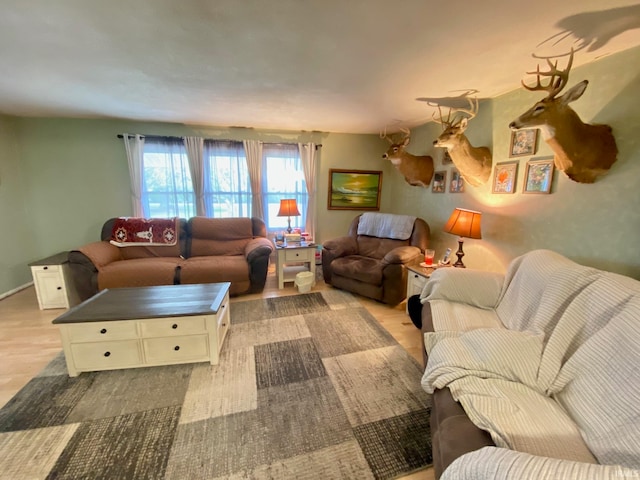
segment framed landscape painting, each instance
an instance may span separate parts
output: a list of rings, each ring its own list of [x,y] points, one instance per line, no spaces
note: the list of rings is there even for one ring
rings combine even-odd
[[[515,185],[516,185],[518,161],[512,162],[504,162],[496,164],[494,172],[492,193],[501,194],[510,194],[515,192]]]
[[[330,169],[329,175],[328,210],[361,210],[378,211],[380,207],[380,197],[382,177],[382,171],[354,170]]]

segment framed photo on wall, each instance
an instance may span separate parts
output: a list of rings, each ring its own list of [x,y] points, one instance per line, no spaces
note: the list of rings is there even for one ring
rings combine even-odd
[[[548,159],[538,160],[531,160],[527,162],[524,182],[523,193],[544,194],[549,194],[551,190],[551,186],[553,177],[554,163],[552,158]]]
[[[380,198],[382,178],[382,171],[355,170],[330,169],[329,175],[328,210],[359,210],[378,211],[380,208]]]
[[[446,169],[441,171],[436,171],[433,176],[432,191],[434,193],[445,193],[447,173]]]
[[[465,189],[464,179],[461,176],[459,172],[455,167],[451,171],[451,180],[449,184],[449,193],[464,193]]]
[[[511,137],[509,157],[516,157],[536,154],[538,130],[536,127],[531,129],[524,129],[513,131]]]
[[[511,162],[507,162],[497,163],[494,170],[492,193],[499,194],[511,194],[515,192],[515,188],[517,177],[518,161],[513,161]]]
[[[452,164],[453,162],[451,157],[447,148],[443,148],[444,152],[443,154],[442,161],[443,166],[446,165]]]

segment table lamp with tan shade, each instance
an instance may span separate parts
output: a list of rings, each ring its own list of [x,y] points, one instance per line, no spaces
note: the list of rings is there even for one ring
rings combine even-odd
[[[458,259],[453,266],[460,268],[466,268],[461,258],[465,255],[463,251],[463,238],[481,239],[481,223],[482,213],[477,211],[469,210],[460,208],[456,208],[451,215],[443,230],[448,233],[454,234],[459,236],[458,241],[459,247],[456,253]]]
[[[298,209],[296,199],[280,199],[280,208],[277,216],[281,217],[288,216],[288,225],[287,232],[290,233],[292,232],[291,223],[291,216],[299,216],[301,215]]]

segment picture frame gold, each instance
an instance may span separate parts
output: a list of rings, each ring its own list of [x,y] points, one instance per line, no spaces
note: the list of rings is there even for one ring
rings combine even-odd
[[[337,169],[330,169],[329,173],[328,210],[347,210],[378,211],[380,208],[380,200],[383,171]]]

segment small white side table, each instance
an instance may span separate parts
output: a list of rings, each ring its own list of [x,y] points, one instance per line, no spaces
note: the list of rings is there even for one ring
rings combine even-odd
[[[278,288],[283,290],[285,282],[294,282],[297,274],[302,271],[308,271],[314,274],[314,279],[316,271],[315,258],[316,245],[301,244],[293,246],[276,246],[277,267],[276,271],[278,282]],[[291,264],[303,264],[303,267],[295,267]]]
[[[413,295],[418,295],[422,293],[423,288],[434,269],[427,267],[422,267],[418,265],[411,265],[407,267],[408,271],[407,280],[407,299]],[[408,313],[408,305],[406,308],[406,313]]]
[[[70,277],[68,257],[68,252],[61,252],[52,256],[30,263],[29,266],[31,270],[39,306],[40,309],[47,309],[68,308],[76,303],[75,296],[75,291],[70,282]]]

